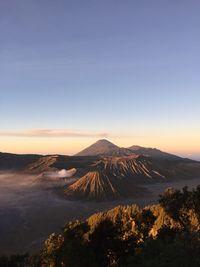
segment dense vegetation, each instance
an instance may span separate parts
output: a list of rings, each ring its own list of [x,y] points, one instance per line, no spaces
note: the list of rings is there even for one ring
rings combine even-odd
[[[120,206],[108,211],[95,214],[85,221],[75,221],[66,224],[61,235],[53,234],[47,239],[40,254],[29,259],[29,265],[16,264],[10,265],[8,263],[0,266],[12,266],[57,267],[65,266],[70,267],[136,267],[195,267],[200,266],[200,186],[191,192],[185,187],[182,191],[171,189],[166,190],[164,194],[160,196],[159,205],[148,206],[142,209],[135,205],[127,206]],[[1,261],[5,260],[5,256]]]

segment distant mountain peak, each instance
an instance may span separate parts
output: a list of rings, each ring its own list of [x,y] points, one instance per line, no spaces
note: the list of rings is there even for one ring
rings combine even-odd
[[[93,146],[95,145],[96,146],[103,146],[111,148],[117,148],[119,147],[108,140],[106,139],[100,139],[94,143]]]
[[[106,155],[113,152],[115,150],[119,149],[119,147],[109,141],[105,139],[101,139],[99,140],[90,146],[86,148],[77,154],[75,155],[78,156],[93,156],[102,155]]]
[[[96,143],[106,143],[104,144],[108,143],[113,145],[115,145],[108,140],[106,139],[98,139],[100,140],[96,141]]]
[[[119,156],[119,157],[132,155],[135,153],[129,149],[125,148],[118,147],[118,146],[105,139],[100,139],[102,140],[99,140],[90,146],[75,155],[78,156]]]

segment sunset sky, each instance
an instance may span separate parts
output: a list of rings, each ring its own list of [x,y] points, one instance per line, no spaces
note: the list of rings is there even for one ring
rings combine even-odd
[[[138,1],[130,0],[47,0],[0,0],[0,151],[20,153],[36,153],[49,154],[53,153],[72,154],[77,152],[99,139],[106,138],[120,146],[130,146],[136,144],[143,146],[156,147],[166,151],[193,158],[200,159],[200,11],[200,0],[142,0]]]

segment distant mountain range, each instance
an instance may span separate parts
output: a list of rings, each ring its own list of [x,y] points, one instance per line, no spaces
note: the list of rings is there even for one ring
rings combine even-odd
[[[104,139],[98,141],[74,156],[52,155],[45,156],[37,155],[20,155],[4,153],[0,153],[0,170],[13,170],[31,174],[42,174],[46,172],[53,172],[58,173],[58,171],[63,169],[67,170],[72,169],[76,169],[75,173],[76,181],[64,188],[65,196],[71,199],[96,200],[108,200],[131,197],[135,196],[145,191],[140,186],[151,183],[173,181],[177,179],[183,179],[200,178],[200,162],[188,159],[182,158],[178,156],[164,152],[154,148],[146,148],[138,146],[132,146],[128,148],[122,148]]]
[[[149,157],[167,159],[181,159],[178,156],[164,152],[161,151],[155,148],[147,148],[139,146],[134,145],[128,148],[123,148],[119,147],[105,139],[103,139],[98,141],[82,151],[76,154],[76,156],[100,156],[98,155],[105,156],[122,156],[137,155],[141,155]]]

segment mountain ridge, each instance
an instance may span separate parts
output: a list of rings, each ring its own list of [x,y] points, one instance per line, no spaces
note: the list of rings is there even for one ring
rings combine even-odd
[[[128,148],[129,149],[135,154],[137,155],[141,155],[157,158],[164,159],[175,158],[173,159],[178,159],[182,158],[178,156],[173,154],[162,151],[156,148],[144,147],[136,145],[134,145]]]
[[[118,146],[114,144],[106,139],[101,139],[99,140],[88,147],[74,155],[77,156],[122,156],[137,155],[141,155],[155,158],[164,159],[179,159],[182,158],[178,156],[173,154],[162,151],[156,148],[144,147],[137,145],[133,145],[127,148],[121,147]]]

